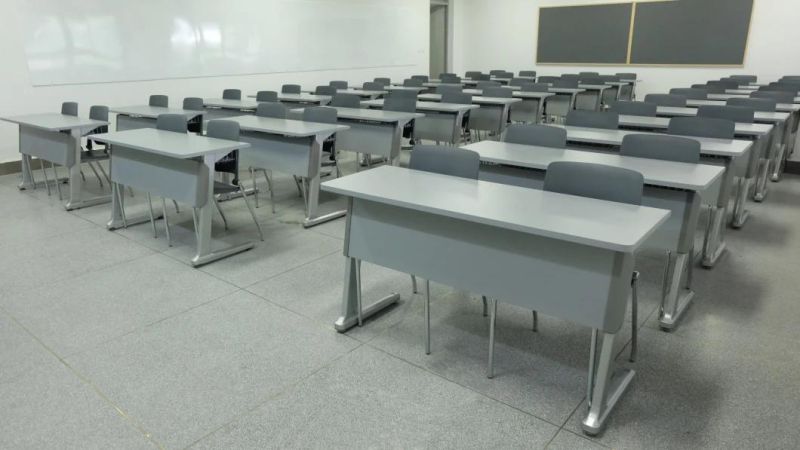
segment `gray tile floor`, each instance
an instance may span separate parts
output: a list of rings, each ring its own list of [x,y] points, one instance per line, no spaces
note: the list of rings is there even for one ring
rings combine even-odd
[[[643,273],[638,374],[605,433],[591,440],[580,432],[590,331],[551,317],[540,317],[540,333],[530,332],[530,312],[500,305],[495,380],[485,378],[487,327],[478,298],[440,285],[433,285],[433,354],[424,356],[421,297],[412,295],[408,275],[365,264],[364,296],[370,300],[396,290],[403,298],[396,307],[342,336],[331,327],[339,312],[344,262],[341,252],[343,219],[308,230],[301,229],[302,206],[290,177],[278,177],[275,215],[264,194],[257,214],[267,237],[251,251],[196,270],[188,265],[193,243],[190,213],[169,207],[175,246],[167,246],[161,221],[156,240],[148,224],[112,233],[104,229],[110,207],[99,206],[68,213],[42,190],[18,192],[15,176],[0,177],[0,274],[0,448],[553,448],[796,448],[800,439],[796,411],[800,401],[800,357],[796,324],[800,321],[795,279],[800,241],[800,179],[789,176],[772,187],[766,203],[749,205],[755,214],[744,230],[727,232],[730,251],[713,271],[695,270],[697,300],[679,330],[669,334],[657,330],[656,310],[663,259],[658,255],[641,255],[638,264]],[[220,219],[214,222],[220,241],[257,237],[242,200],[223,203],[233,229],[224,235]],[[144,212],[143,194],[128,200],[129,213]],[[342,207],[342,200],[324,196],[323,210]],[[627,326],[619,351],[627,350]],[[91,176],[86,189],[99,190]]]

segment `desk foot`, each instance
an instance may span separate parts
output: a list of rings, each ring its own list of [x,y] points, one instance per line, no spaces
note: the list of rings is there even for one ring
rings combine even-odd
[[[144,223],[150,223],[150,217],[146,215],[142,215],[137,217],[127,218],[126,222],[128,227]],[[111,219],[107,225],[107,229],[111,231],[119,229],[125,228],[122,219]],[[163,213],[158,213],[154,216],[154,220],[158,220],[163,219]]]
[[[191,261],[192,267],[197,267],[243,252],[254,248],[255,244],[251,242],[239,245],[228,247],[222,250],[214,251],[204,255],[196,255]]]
[[[750,211],[745,209],[742,213],[737,216],[735,216],[731,224],[733,228],[738,229],[742,228],[747,221],[750,216]]]
[[[242,197],[242,193],[239,191],[230,193],[220,194],[217,198],[218,202],[224,202],[236,199]],[[244,190],[246,195],[253,195],[259,193],[258,189],[252,188],[248,188]]]
[[[308,217],[304,219],[303,224],[304,228],[308,228],[330,221],[343,217],[347,214],[347,210],[340,210],[325,215],[312,218]]]
[[[675,329],[680,321],[684,313],[692,303],[695,293],[691,290],[686,290],[677,298],[677,305],[673,313],[667,313],[662,310],[659,320],[659,326],[662,331],[671,331]]]
[[[70,201],[65,204],[66,211],[69,211],[83,208],[103,204],[111,202],[111,196],[107,195],[85,200],[74,201]]]
[[[759,203],[764,201],[769,190],[765,187],[761,192],[758,192],[754,194],[753,199],[755,202],[759,202]]]
[[[719,243],[715,250],[711,253],[703,257],[702,264],[703,268],[713,268],[726,249],[726,242],[723,241]]]
[[[363,309],[362,318],[366,319],[374,315],[395,304],[400,298],[400,294],[394,293],[379,300]],[[358,317],[354,315],[349,317],[342,316],[337,319],[334,324],[335,329],[339,332],[342,333],[357,325],[358,323]]]
[[[609,392],[604,406],[599,409],[603,412],[599,414],[594,413],[594,407],[589,411],[582,422],[582,429],[587,435],[594,436],[600,433],[606,424],[607,420],[618,402],[629,386],[636,372],[631,369],[618,369],[610,381],[608,388]]]

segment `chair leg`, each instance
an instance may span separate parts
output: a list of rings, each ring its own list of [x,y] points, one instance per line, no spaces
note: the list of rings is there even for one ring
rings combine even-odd
[[[255,176],[255,171],[253,167],[249,167],[249,171],[252,183],[252,187],[254,195],[255,201],[255,207],[259,209],[259,204],[258,193],[257,184]]]
[[[47,192],[47,195],[50,196],[51,194],[49,180],[46,169],[45,168],[44,161],[43,159],[39,159],[40,165],[40,169],[42,173],[44,179]]]
[[[587,386],[587,402],[589,406],[591,406],[594,390],[595,374],[597,367],[597,345],[599,332],[598,329],[592,329],[590,348],[590,359]]]
[[[179,214],[180,212],[180,210],[178,202],[176,200],[172,200],[174,207],[176,211],[176,214]]]
[[[426,278],[424,287],[425,291],[425,300],[424,305],[425,325],[426,329],[425,334],[425,352],[428,356],[431,352],[430,320],[430,282]]]
[[[192,210],[194,227],[196,239],[199,240],[199,223],[197,213],[197,208],[193,208]]]
[[[111,181],[109,176],[105,170],[103,166],[99,161],[97,164],[97,166],[103,176],[106,180],[109,185],[111,184]]]
[[[488,315],[488,301],[486,296],[482,296],[482,300],[483,314],[482,312],[483,317],[487,317]]]
[[[629,358],[629,362],[635,362],[637,353],[638,339],[638,282],[640,274],[636,271],[634,271],[631,282],[632,293],[631,300],[632,298],[631,311],[631,323],[632,331],[631,346]]]
[[[412,274],[411,276],[412,286],[412,292],[413,294],[417,294],[419,293],[417,283],[416,276]]]
[[[63,198],[61,187],[61,184],[58,177],[58,172],[55,164],[51,162],[51,167],[53,172],[54,178],[54,183],[55,183],[59,198],[60,202]]]
[[[244,188],[240,186],[240,191],[243,199],[253,219],[259,234],[260,240],[263,241],[264,239],[263,233],[260,225],[256,216],[253,208],[249,201],[248,201],[246,192]]]
[[[168,219],[168,213],[166,205],[166,201],[163,196],[161,199],[162,204],[163,216],[165,227],[165,229],[169,247],[172,247],[170,226]]]
[[[215,197],[214,196],[213,200],[217,210],[222,218],[224,225],[224,229],[228,231],[228,221],[219,204]]]
[[[157,231],[153,209],[151,194],[147,191],[146,195],[148,203],[149,214],[151,225],[153,230],[154,238],[158,238]]]
[[[81,170],[80,168],[79,173],[83,182],[85,183],[86,181],[85,173],[84,173],[82,169]]]
[[[495,338],[496,321],[497,311],[497,299],[491,299],[491,304],[489,308],[490,313],[489,326],[490,326],[489,333],[489,353],[488,360],[487,377],[491,379],[494,378],[494,360]]]
[[[295,181],[299,196],[305,198],[304,195],[303,188],[301,184],[302,179],[300,177],[294,176],[293,175],[294,181]]]
[[[307,186],[305,180],[301,178],[300,181],[302,198],[304,203],[304,209],[307,216],[308,214],[308,203]]]
[[[532,331],[534,332],[538,332],[538,312],[534,310],[532,312]]]
[[[126,214],[124,208],[124,186],[117,184],[117,201],[119,205],[120,211],[121,216],[123,224],[123,228],[127,228],[127,221]]]
[[[275,209],[274,192],[273,185],[271,177],[266,169],[262,169],[265,179],[267,183],[270,195],[270,197],[271,209],[273,214],[275,213]]]

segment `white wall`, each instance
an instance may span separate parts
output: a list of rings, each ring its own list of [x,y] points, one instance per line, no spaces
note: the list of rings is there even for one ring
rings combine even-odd
[[[238,88],[243,90],[243,94],[254,93],[258,90],[278,90],[283,83],[298,83],[308,88],[334,80],[348,80],[351,84],[369,81],[378,76],[386,76],[399,80],[414,74],[427,74],[429,61],[429,0],[407,0],[408,5],[419,17],[413,28],[406,30],[405,38],[412,40],[416,49],[413,63],[407,66],[358,68],[364,64],[353,60],[350,68],[338,70],[293,72],[235,76],[171,79],[145,81],[34,87],[31,82],[19,26],[21,22],[14,8],[6,8],[0,19],[0,54],[4,58],[0,67],[0,116],[57,111],[62,101],[79,101],[80,113],[86,116],[90,105],[97,104],[116,106],[146,103],[148,96],[156,93],[169,95],[171,104],[179,105],[183,98],[188,96],[219,97],[223,88]],[[19,160],[17,126],[0,121],[0,163]],[[267,15],[271,12],[266,9],[259,11],[252,11],[252,15]],[[125,2],[116,2],[121,10],[125,10]],[[206,2],[218,3],[218,0],[196,0]],[[146,30],[147,24],[142,22],[142,29]],[[382,0],[364,0],[377,3]],[[282,45],[278,42],[264,45]]]
[[[685,87],[732,74],[741,73],[758,75],[760,80],[772,81],[784,74],[800,74],[800,59],[797,55],[798,43],[789,39],[800,15],[800,0],[755,0],[747,53],[744,68],[680,68],[629,66],[570,66],[536,65],[538,10],[539,6],[561,6],[573,4],[609,3],[609,0],[456,0],[458,6],[454,34],[456,40],[455,44],[454,71],[459,74],[469,70],[483,70],[502,69],[517,72],[521,70],[536,70],[542,75],[558,75],[562,73],[576,73],[580,71],[596,71],[601,73],[636,72],[643,81],[636,91],[641,99],[646,93],[662,93],[673,87]]]

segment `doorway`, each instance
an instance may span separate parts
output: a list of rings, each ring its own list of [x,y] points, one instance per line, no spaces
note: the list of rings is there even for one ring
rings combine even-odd
[[[447,66],[448,2],[445,0],[431,0],[430,7],[430,47],[429,56],[430,60],[429,65],[430,76],[433,78],[438,78],[440,74],[447,71]]]

